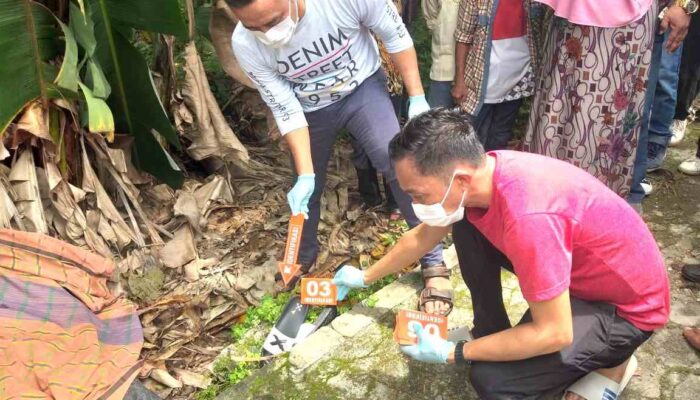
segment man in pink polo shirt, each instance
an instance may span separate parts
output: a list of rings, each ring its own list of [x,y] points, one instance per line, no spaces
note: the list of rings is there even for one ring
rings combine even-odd
[[[637,367],[632,353],[655,332],[666,324],[669,314],[669,284],[661,252],[643,220],[625,201],[588,173],[567,163],[539,155],[509,151],[484,152],[470,124],[453,111],[436,108],[410,121],[389,146],[401,187],[413,198],[413,207],[423,223],[405,234],[389,254],[364,272],[346,265],[334,277],[341,296],[352,287],[360,287],[411,264],[452,231],[463,277],[471,292],[474,309],[473,341],[453,343],[420,331],[418,345],[401,348],[410,357],[427,362],[473,362],[469,378],[482,399],[531,399],[555,393],[566,393],[567,398],[616,399]],[[515,273],[530,308],[516,327],[511,327],[502,301],[500,275],[501,266]]]

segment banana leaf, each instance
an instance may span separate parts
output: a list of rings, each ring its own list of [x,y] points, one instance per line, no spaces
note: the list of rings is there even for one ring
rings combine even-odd
[[[143,56],[130,42],[124,34],[132,28],[144,29],[150,31],[186,36],[186,28],[183,16],[176,0],[93,0],[88,3],[94,27],[96,42],[95,56],[111,88],[111,93],[108,103],[114,115],[115,125],[118,131],[130,133],[135,139],[133,161],[138,168],[148,172],[173,187],[180,187],[184,179],[182,173],[163,147],[158,139],[162,137],[175,148],[180,149],[178,136],[170,122],[157,94],[147,63]]]
[[[114,123],[112,113],[108,106],[103,99],[96,97],[88,87],[81,83],[79,84],[86,102],[88,113],[88,124],[90,132],[103,134],[109,142],[113,141],[114,137]]]
[[[183,40],[187,39],[187,28],[183,13],[177,0],[96,0],[103,8],[103,12],[108,15],[113,23],[141,30],[169,34],[173,35]]]
[[[0,65],[0,126],[0,134],[4,133],[8,126],[19,112],[29,103],[40,98],[45,105],[48,99],[61,96],[56,81],[70,89],[77,88],[77,73],[75,63],[77,59],[77,48],[70,32],[61,31],[68,28],[58,22],[54,15],[45,7],[30,0],[0,0],[0,54],[2,58]],[[67,61],[60,69],[47,62],[61,54]],[[66,43],[61,40],[62,37],[73,43]]]

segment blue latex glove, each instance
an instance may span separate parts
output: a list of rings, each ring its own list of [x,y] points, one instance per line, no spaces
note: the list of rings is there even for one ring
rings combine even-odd
[[[416,360],[424,362],[446,364],[450,352],[455,348],[455,344],[435,335],[432,335],[426,331],[418,324],[416,324],[414,330],[418,338],[418,344],[409,346],[401,346],[401,351],[405,354]]]
[[[308,204],[315,187],[315,174],[305,174],[297,177],[294,187],[288,192],[287,197],[290,208],[293,215],[297,215],[302,212],[308,220]]]
[[[336,273],[333,279],[333,283],[337,286],[337,300],[339,301],[343,300],[351,289],[356,288],[366,288],[367,286],[364,282],[364,271],[349,265],[345,265]]]
[[[414,96],[409,97],[408,114],[408,118],[411,119],[420,114],[429,110],[430,110],[430,106],[426,100],[425,95],[420,95]]]

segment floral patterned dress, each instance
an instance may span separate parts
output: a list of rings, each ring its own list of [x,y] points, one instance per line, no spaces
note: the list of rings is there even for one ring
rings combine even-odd
[[[638,21],[619,28],[605,28],[577,25],[556,16],[552,17],[543,52],[543,60],[537,84],[528,128],[523,144],[523,150],[564,160],[588,171],[621,196],[626,197],[629,193],[645,98],[645,93],[652,54],[657,6],[655,1],[648,13]]]

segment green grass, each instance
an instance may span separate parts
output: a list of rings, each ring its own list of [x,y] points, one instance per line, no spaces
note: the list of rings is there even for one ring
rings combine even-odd
[[[246,334],[253,329],[266,328],[270,329],[280,316],[286,304],[292,296],[297,294],[298,288],[295,292],[280,293],[275,297],[267,295],[262,298],[259,306],[248,308],[243,321],[232,326],[230,334],[233,343],[243,343],[246,338]],[[210,386],[196,394],[197,400],[212,400],[224,389],[240,382],[261,366],[258,362],[236,362],[222,357],[214,366],[213,382]],[[350,291],[346,300],[337,306],[339,314],[347,312],[356,304],[362,302],[369,307],[374,307],[378,300],[374,293],[398,278],[392,274],[373,283],[367,289],[355,289]],[[252,339],[244,344],[244,350],[251,358],[259,355],[263,343],[263,339]],[[322,309],[321,307],[310,307],[307,317],[307,321],[312,322],[317,318]]]
[[[227,387],[235,385],[250,375],[257,367],[257,363],[247,362],[235,362],[229,359],[221,358],[213,367],[214,382],[206,388],[196,393],[196,400],[213,400],[221,391]]]
[[[291,297],[292,293],[281,293],[277,296],[266,295],[261,299],[259,307],[249,307],[242,322],[234,325],[231,330],[231,337],[234,342],[239,342],[250,329],[261,325],[272,326],[281,314],[284,307]]]

